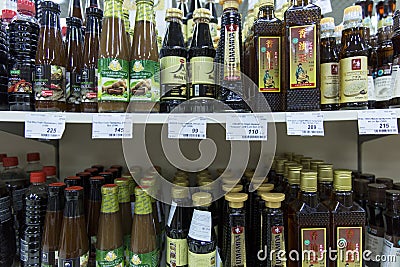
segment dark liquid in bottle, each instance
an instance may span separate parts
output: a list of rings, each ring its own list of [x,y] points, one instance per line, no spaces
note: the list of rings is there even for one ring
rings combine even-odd
[[[8,84],[8,46],[9,48],[6,31],[5,24],[1,24],[0,27],[0,82],[0,110],[7,110],[9,109],[8,102],[8,96],[7,92]]]

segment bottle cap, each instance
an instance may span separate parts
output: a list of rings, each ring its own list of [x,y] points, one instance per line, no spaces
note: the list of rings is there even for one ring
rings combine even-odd
[[[245,178],[249,181],[254,177],[255,171],[253,170],[246,170],[244,173]]]
[[[331,164],[324,164],[326,163],[318,165],[318,182],[333,182],[333,165]]]
[[[325,161],[321,160],[315,159],[317,160],[311,160],[310,163],[310,169],[314,171],[317,171],[318,169],[318,165],[325,163],[323,162]]]
[[[224,192],[237,193],[241,192],[243,189],[243,185],[236,185],[228,184],[224,184],[222,187],[222,189]]]
[[[288,161],[287,159],[283,158],[278,158],[280,159],[276,159],[276,163],[275,170],[277,174],[284,174],[284,163]]]
[[[56,3],[55,3],[52,1],[43,1],[42,3],[41,1],[40,7],[44,10],[49,10],[54,12],[58,14],[59,16],[61,12],[60,5]]]
[[[20,11],[27,11],[31,13],[33,15],[37,14],[36,13],[35,9],[35,5],[33,1],[29,0],[18,0],[17,3],[17,10]]]
[[[205,178],[201,180],[198,184],[200,186],[206,186],[211,184],[212,182],[213,184],[213,180]]]
[[[353,184],[354,182],[354,186],[353,187],[355,195],[362,197],[366,196],[366,195],[368,191],[368,184],[370,183],[369,180],[363,179],[354,179]]]
[[[293,159],[294,153],[292,152],[286,152],[285,151],[284,156],[288,161],[293,161]]]
[[[140,179],[140,184],[143,186],[153,187],[155,184],[155,179],[151,178],[144,178]]]
[[[98,169],[99,172],[103,172],[104,170],[104,165],[98,164],[94,165],[90,167],[93,168]]]
[[[3,20],[10,20],[15,16],[18,14],[13,10],[5,9],[3,9],[2,12],[2,16],[1,16]]]
[[[393,185],[393,189],[396,190],[400,190],[400,183],[394,183]]]
[[[184,187],[188,187],[189,185],[189,181],[175,181],[172,183],[178,186]]]
[[[105,184],[105,182],[104,177],[100,176],[95,176],[90,178],[90,186],[93,187],[100,187]]]
[[[320,23],[321,25],[321,31],[327,31],[329,30],[334,31],[335,29],[334,18],[332,17],[324,17],[326,18],[322,18]]]
[[[210,179],[212,178],[210,174],[204,173],[200,173],[196,175],[197,182],[199,182],[204,179]]]
[[[65,188],[63,190],[65,189],[66,185],[65,183],[61,182],[54,182],[56,183],[52,183],[48,185],[49,194],[50,192],[54,192],[57,193],[60,187],[61,187]]]
[[[103,11],[100,9],[96,7],[87,7],[86,10],[86,15],[89,16],[95,16],[99,18],[102,18],[103,16]]]
[[[194,207],[195,206],[207,206],[211,205],[212,200],[212,196],[210,193],[204,192],[198,192],[194,194],[193,193],[192,199]]]
[[[263,193],[271,192],[274,188],[274,184],[270,184],[266,183],[267,184],[261,184],[257,189],[257,193],[259,196]]]
[[[71,187],[67,187],[64,192],[67,199],[68,200],[78,200],[78,199],[83,197],[84,191],[83,187],[79,186],[73,186]]]
[[[171,194],[173,199],[183,199],[188,198],[189,193],[189,189],[187,187],[175,186],[173,187],[172,188],[172,192]]]
[[[100,172],[99,171],[97,168],[88,168],[84,170],[84,172],[88,172],[91,173],[92,176],[98,176],[96,175]]]
[[[129,186],[129,179],[125,178],[118,178],[114,180],[115,184],[119,186]]]
[[[106,170],[103,172],[108,172],[112,173],[112,174],[114,178],[120,178],[118,177],[117,177],[119,172],[119,171],[118,169],[110,168]]]
[[[380,203],[385,203],[385,193],[387,188],[386,185],[382,184],[373,183],[369,184],[368,185],[368,198],[369,202]]]
[[[56,174],[56,166],[44,166],[42,171],[45,173],[46,177],[53,176],[57,175]]]
[[[231,177],[225,177],[222,179],[223,183],[224,184],[235,185],[239,183],[240,181],[240,179]]]
[[[301,171],[301,180],[300,185],[301,191],[305,192],[309,192],[312,193],[317,192],[317,172],[315,171],[307,170],[303,170],[305,171]]]
[[[290,166],[296,166],[297,164],[296,162],[292,161],[288,161],[284,163],[284,171],[283,176],[287,178],[288,177],[289,169]]]
[[[104,195],[111,195],[118,194],[118,186],[115,184],[106,184],[101,187],[101,193]]]
[[[194,20],[197,19],[202,18],[207,19],[209,20],[211,16],[211,14],[210,10],[204,8],[200,8],[195,10],[193,16]]]
[[[293,161],[297,162],[299,165],[301,163],[301,159],[305,156],[300,154],[296,154],[294,155],[293,156]]]
[[[119,169],[117,170],[121,171],[123,170],[123,166],[121,165],[113,165],[109,167],[111,168],[109,169]]]
[[[46,177],[44,172],[31,172],[30,175],[30,182],[33,183],[44,183],[46,181]]]
[[[188,173],[186,171],[180,170],[178,170],[175,172],[175,176],[182,176],[180,175],[184,176],[188,176]]]
[[[301,160],[301,164],[303,167],[303,169],[310,169],[311,162],[312,158],[310,157],[303,157]]]
[[[27,156],[27,161],[29,162],[36,161],[40,161],[40,153],[34,152],[36,153],[28,153]]]
[[[183,178],[188,179],[189,175],[187,173],[181,172],[176,172],[175,175],[175,177]]]
[[[291,185],[300,185],[301,175],[302,166],[300,165],[296,165],[294,166],[290,166],[288,172],[288,183]]]
[[[18,158],[16,157],[6,157],[4,158],[3,159],[3,166],[6,167],[18,166]]]
[[[347,170],[337,169],[339,170],[334,170],[334,190],[337,191],[351,191],[352,189],[352,172],[351,170]]]
[[[245,193],[229,193],[225,195],[225,200],[229,202],[229,207],[234,208],[243,208],[244,206],[244,202],[248,199],[248,195]]]
[[[0,154],[0,162],[2,162],[4,158],[8,157],[7,156],[7,154]]]
[[[280,208],[281,206],[281,202],[284,201],[285,197],[285,194],[281,193],[263,193],[261,196],[264,201],[266,201],[265,205],[269,208]]]
[[[182,176],[176,176],[173,178],[173,182],[183,182],[181,181],[185,182],[183,181],[188,181],[188,179],[186,177]]]
[[[104,177],[105,181],[105,182],[110,184],[114,182],[112,181],[116,178],[113,174],[113,173],[106,171],[105,172],[101,172],[97,175],[100,176]]]
[[[181,20],[182,20],[184,13],[183,15],[183,11],[177,8],[169,8],[166,10],[166,14],[165,18],[166,20],[170,18],[177,18]]]
[[[343,21],[344,23],[354,21],[361,23],[362,21],[362,7],[358,5],[353,5],[355,6],[351,6],[344,9]]]
[[[375,183],[375,176],[374,174],[366,173],[361,173],[360,175],[360,179],[365,179],[370,181],[370,183]]]
[[[91,173],[87,172],[80,172],[75,175],[78,176],[82,178],[83,177],[91,177]]]
[[[220,5],[222,5],[224,10],[225,9],[231,7],[238,8],[239,6],[242,2],[242,0],[220,0]]]
[[[388,190],[391,190],[393,187],[393,179],[389,178],[376,178],[376,183],[380,184],[384,184],[386,185]]]

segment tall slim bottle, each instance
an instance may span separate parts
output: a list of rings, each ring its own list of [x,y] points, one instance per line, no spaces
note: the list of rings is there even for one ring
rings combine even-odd
[[[207,0],[205,6],[203,7],[211,11],[210,25],[210,31],[214,46],[215,47],[219,46],[218,45],[218,18],[216,10],[215,1],[216,0]]]
[[[187,16],[187,34],[186,32],[187,38],[187,47],[190,47],[192,42],[193,37],[195,36],[194,33],[195,22],[194,19],[194,14],[196,10],[202,8],[202,6],[200,0],[190,0],[190,5]]]
[[[332,197],[333,187],[333,165],[331,164],[322,164],[318,166],[318,192],[319,198],[321,202],[328,201],[330,201]]]
[[[185,47],[188,47],[187,40],[187,20],[188,11],[187,0],[179,0],[179,2],[177,8],[182,11],[183,15],[182,22],[182,34],[184,38],[184,41]]]
[[[69,5],[68,17],[75,17],[81,19],[79,20],[83,20],[82,11],[82,5],[81,0],[70,0]]]

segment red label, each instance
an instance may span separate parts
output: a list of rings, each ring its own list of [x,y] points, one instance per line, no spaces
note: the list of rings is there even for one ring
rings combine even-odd
[[[244,230],[244,228],[240,226],[235,226],[237,227],[232,227],[232,233],[235,234],[242,234]]]
[[[53,91],[43,90],[42,89],[41,95],[45,97],[53,96]]]
[[[272,233],[276,235],[276,234],[280,234],[283,233],[284,229],[284,227],[282,226],[273,226],[272,229]]]
[[[334,75],[338,75],[338,66],[339,65],[335,64],[331,66],[331,74]]]
[[[352,70],[361,70],[361,59],[359,58],[354,58],[356,59],[352,59]]]

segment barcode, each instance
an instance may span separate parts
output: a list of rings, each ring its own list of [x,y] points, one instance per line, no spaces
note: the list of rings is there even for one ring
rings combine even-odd
[[[205,134],[184,134],[181,136],[186,137],[201,138],[205,138]]]
[[[377,133],[396,133],[396,130],[394,129],[375,129],[374,132]]]
[[[245,135],[243,136],[241,136],[241,138],[246,139],[266,139],[267,137],[265,135],[259,136]]]
[[[108,134],[109,137],[123,137],[123,134]]]
[[[42,138],[43,137],[56,137],[59,135],[55,134],[42,134],[44,133],[40,134]]]
[[[302,131],[302,134],[323,134],[323,131]]]

